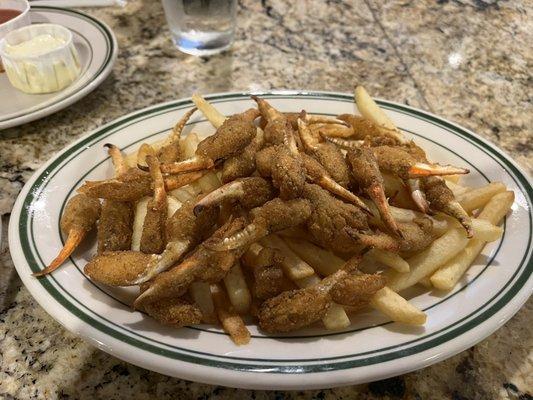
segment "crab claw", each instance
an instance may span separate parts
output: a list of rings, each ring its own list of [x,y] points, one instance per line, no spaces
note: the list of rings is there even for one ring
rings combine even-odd
[[[429,205],[426,198],[425,193],[421,190],[420,185],[420,181],[417,179],[407,179],[407,185],[409,186],[411,197],[414,202],[420,211],[426,214],[430,213],[429,212]]]
[[[400,246],[397,239],[395,239],[389,235],[380,232],[374,233],[368,233],[360,232],[350,227],[343,228],[346,233],[359,242],[364,245],[371,247],[394,252],[398,252]]]
[[[286,117],[280,112],[273,107],[265,100],[254,95],[250,96],[257,104],[260,112],[262,116],[266,118],[269,122],[277,119],[285,119]]]
[[[457,201],[451,201],[443,208],[440,211],[457,219],[462,226],[466,230],[468,238],[473,238],[474,232],[471,219],[466,212],[462,207]]]
[[[161,172],[168,174],[176,174],[184,172],[193,171],[203,170],[212,168],[214,165],[214,161],[210,159],[200,156],[196,155],[184,161],[164,164],[161,165]]]
[[[146,268],[131,284],[139,285],[150,280],[160,273],[167,270],[180,260],[180,259],[191,246],[191,241],[174,241],[167,244],[164,251],[160,254],[156,254],[152,255],[152,258]]]
[[[44,269],[38,272],[31,274],[35,277],[40,277],[48,274],[52,272],[62,265],[64,261],[68,258],[81,242],[86,235],[87,231],[83,229],[71,229],[68,234],[67,239],[62,249],[55,259]]]
[[[127,166],[123,156],[122,155],[120,149],[116,146],[113,144],[107,143],[103,145],[108,149],[108,154],[110,155],[115,169],[116,175],[120,175],[127,171]]]
[[[246,178],[238,179],[226,184],[211,192],[200,200],[195,206],[193,212],[197,217],[205,208],[217,205],[226,200],[238,200],[245,208],[250,209],[262,205],[274,197],[274,190],[270,182],[260,177],[250,177]]]
[[[366,190],[369,196],[376,205],[383,221],[388,228],[396,235],[401,238],[402,234],[396,222],[392,216],[390,210],[388,202],[384,192],[383,186],[378,184],[374,184],[369,187]]]
[[[454,174],[467,174],[470,172],[469,169],[452,166],[451,165],[427,164],[418,162],[409,168],[408,173],[409,177],[413,178],[429,176],[456,175]]]
[[[306,113],[304,119],[305,117],[305,122],[309,124],[333,124],[345,126],[347,127],[350,126],[347,122],[334,117],[326,116],[314,115],[308,114]]]
[[[305,113],[303,116],[303,121],[300,117],[297,121],[298,125],[298,131],[301,142],[306,151],[311,151],[316,150],[319,143],[318,138],[313,135],[305,121],[307,117]]]
[[[364,202],[356,195],[347,189],[343,187],[336,182],[331,178],[327,176],[323,176],[315,182],[323,188],[334,194],[355,205],[360,208],[364,211],[371,216],[373,216],[372,212]]]
[[[271,233],[268,229],[257,224],[252,223],[244,228],[244,229],[234,234],[219,241],[206,243],[206,247],[216,251],[224,251],[233,250],[250,244],[257,241]]]
[[[342,138],[336,137],[331,137],[320,131],[319,133],[322,138],[326,141],[336,145],[342,149],[348,150],[353,149],[360,148],[361,146],[364,142],[364,140],[347,140]]]
[[[145,171],[149,171],[149,169],[148,165],[146,161],[147,156],[155,156],[155,152],[154,148],[150,145],[146,143],[143,143],[137,152],[137,167],[142,170]]]

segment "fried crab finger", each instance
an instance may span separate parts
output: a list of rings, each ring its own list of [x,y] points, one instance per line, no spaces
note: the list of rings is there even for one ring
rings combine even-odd
[[[238,179],[224,185],[213,191],[198,201],[194,208],[195,215],[199,214],[207,207],[212,207],[220,204],[225,201],[237,201],[246,209],[251,209],[262,205],[273,198],[275,194],[271,183],[260,177],[250,177],[248,178]]]
[[[156,154],[161,163],[169,163],[177,161],[180,157],[180,140],[182,132],[190,118],[197,109],[198,108],[194,107],[192,109],[186,112],[173,128],[171,133],[165,140],[163,144]]]
[[[252,222],[243,229],[229,236],[224,237],[223,239],[209,244],[210,248],[219,251],[225,251],[239,248],[255,242],[271,233],[299,225],[306,221],[309,217],[312,211],[309,201],[302,199],[297,199],[285,201],[276,198],[251,211],[252,218]]]
[[[145,253],[154,254],[160,254],[164,249],[167,242],[166,238],[165,225],[168,209],[167,199],[164,181],[160,169],[160,164],[158,160],[155,156],[148,156],[146,160],[149,166],[154,188],[152,199],[148,202],[147,211],[144,222],[140,245],[140,250]]]
[[[250,109],[243,113],[234,115],[226,119],[213,135],[206,138],[199,143],[194,156],[186,160],[174,163],[162,164],[161,169],[163,173],[175,174],[183,172],[205,169],[213,167],[215,162],[222,161],[243,151],[246,146],[250,144],[256,134],[257,130],[253,122],[258,115],[257,109]]]
[[[44,269],[32,275],[38,277],[43,276],[52,272],[58,268],[73,252],[86,236],[89,231],[95,226],[96,222],[99,217],[101,209],[100,203],[97,199],[91,198],[83,194],[77,194],[68,201],[60,221],[61,232],[68,236],[63,247],[55,259]]]

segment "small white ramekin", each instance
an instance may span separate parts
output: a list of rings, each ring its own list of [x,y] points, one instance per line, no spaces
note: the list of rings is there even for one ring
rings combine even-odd
[[[29,2],[26,0],[0,0],[0,8],[5,9],[12,9],[16,10],[21,11],[21,14],[10,20],[0,25],[0,39],[2,39],[5,35],[11,31],[31,24],[29,12],[30,8]]]
[[[78,53],[73,43],[72,33],[65,27],[54,24],[36,24],[17,29],[8,33],[0,43],[0,55],[9,80],[12,85],[23,92],[34,94],[55,92],[64,88],[77,79],[81,72],[81,67]],[[40,55],[14,56],[7,53],[5,48],[9,45],[14,46],[29,40],[32,38],[44,34],[49,34],[54,37],[61,38],[64,43],[61,47]]]

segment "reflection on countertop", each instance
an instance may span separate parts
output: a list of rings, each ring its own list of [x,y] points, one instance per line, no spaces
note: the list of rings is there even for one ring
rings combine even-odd
[[[0,132],[0,213],[3,217],[4,231],[0,259],[0,397],[22,399],[86,398],[231,399],[356,399],[526,399],[531,398],[533,367],[529,353],[532,347],[530,328],[533,304],[531,299],[519,313],[497,332],[476,346],[434,366],[398,377],[370,384],[330,390],[301,392],[270,392],[238,390],[193,383],[160,375],[120,361],[94,348],[63,329],[33,300],[16,275],[6,243],[8,215],[19,191],[35,170],[56,152],[86,132],[127,113],[156,103],[200,93],[271,89],[312,89],[350,92],[355,83],[362,83],[376,96],[422,108],[470,128],[506,151],[530,173],[533,168],[533,109],[530,98],[533,32],[531,3],[526,1],[509,2],[483,0],[439,1],[327,1],[287,2],[280,0],[240,1],[236,42],[229,52],[209,58],[197,58],[178,53],[172,45],[160,2],[132,0],[123,8],[85,9],[108,24],[118,37],[120,53],[112,75],[96,90],[69,108],[41,120]]]

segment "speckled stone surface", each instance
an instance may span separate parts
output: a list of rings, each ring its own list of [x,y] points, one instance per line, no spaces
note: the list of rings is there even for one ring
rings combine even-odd
[[[231,51],[211,58],[197,58],[181,54],[173,47],[159,1],[134,0],[124,8],[88,9],[89,13],[102,19],[115,31],[120,47],[120,54],[112,74],[98,89],[68,109],[30,124],[0,132],[0,213],[3,217],[4,231],[0,255],[0,399],[122,399],[469,399],[531,399],[533,384],[533,338],[530,327],[533,319],[533,301],[529,301],[505,326],[476,346],[445,361],[417,372],[370,384],[322,391],[294,392],[243,391],[194,383],[167,377],[122,362],[92,347],[65,330],[41,309],[21,284],[14,269],[6,242],[9,213],[18,192],[34,171],[52,155],[84,133],[126,113],[167,100],[188,96],[195,92],[207,93],[236,90],[279,89],[309,89],[350,91],[355,83],[363,83],[373,95],[427,109],[470,128],[507,151],[531,174],[533,166],[533,109],[531,101],[533,54],[533,3],[524,0],[511,2],[482,0],[396,1],[240,1],[236,41]]]

